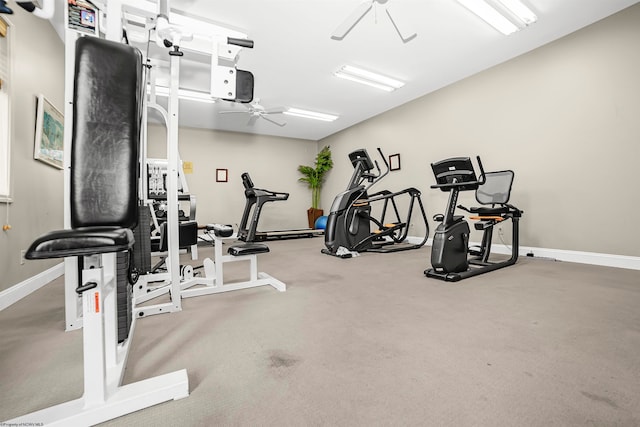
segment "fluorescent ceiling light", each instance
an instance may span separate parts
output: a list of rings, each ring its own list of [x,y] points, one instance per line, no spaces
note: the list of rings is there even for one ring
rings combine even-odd
[[[505,35],[511,34],[537,21],[537,16],[526,6],[519,0],[456,0],[479,17]]]
[[[179,99],[199,102],[208,103],[215,103],[215,99],[212,98],[210,93],[206,92],[202,92],[184,89],[178,89],[178,95]],[[160,86],[155,86],[156,96],[169,97],[170,90],[168,87]],[[150,87],[147,92],[150,93]]]
[[[385,76],[372,72],[348,65],[346,65],[333,74],[338,77],[375,87],[389,92],[402,87],[405,83],[401,81]]]
[[[289,108],[282,113],[287,115],[313,119],[324,121],[330,121],[328,122],[335,121],[338,117],[338,116],[322,113],[315,112],[296,108]]]
[[[511,13],[526,26],[534,23],[537,21],[537,17],[533,11],[531,10],[519,0],[497,0],[503,7]]]

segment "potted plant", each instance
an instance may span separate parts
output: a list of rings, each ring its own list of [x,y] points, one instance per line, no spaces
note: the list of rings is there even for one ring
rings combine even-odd
[[[309,228],[313,228],[317,219],[323,215],[323,211],[320,207],[320,197],[322,185],[326,174],[333,166],[330,147],[326,145],[317,155],[315,161],[315,167],[303,165],[298,166],[298,170],[303,176],[298,181],[307,183],[312,192],[312,207],[307,211]]]

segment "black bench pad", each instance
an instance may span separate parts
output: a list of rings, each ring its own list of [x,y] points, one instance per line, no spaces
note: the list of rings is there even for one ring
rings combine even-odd
[[[128,228],[106,227],[87,227],[70,230],[59,230],[50,232],[41,236],[31,244],[25,255],[25,259],[41,259],[58,258],[74,256],[81,256],[122,251],[131,248],[134,242],[134,238],[132,230]]]
[[[229,247],[228,252],[230,255],[234,256],[249,255],[262,253],[266,253],[270,252],[269,247],[263,244],[255,243],[245,243],[247,244],[236,245]]]
[[[221,237],[230,237],[233,233],[233,228],[231,225],[219,224],[207,224],[206,227],[207,231],[209,232],[213,231],[216,236]]]

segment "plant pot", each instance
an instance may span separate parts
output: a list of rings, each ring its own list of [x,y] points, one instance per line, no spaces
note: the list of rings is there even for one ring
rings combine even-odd
[[[307,211],[308,220],[309,228],[314,230],[316,221],[319,217],[323,216],[323,210],[321,209],[309,208]]]

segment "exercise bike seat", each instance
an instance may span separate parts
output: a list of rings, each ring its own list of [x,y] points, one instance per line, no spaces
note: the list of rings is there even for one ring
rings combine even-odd
[[[240,244],[229,247],[228,252],[230,255],[234,256],[251,255],[270,252],[269,247],[263,244],[255,243],[246,243],[244,244]]]
[[[480,216],[497,216],[510,213],[513,208],[509,205],[503,205],[491,207],[473,207],[467,208],[461,205],[458,205],[457,208],[461,209],[473,214]]]

